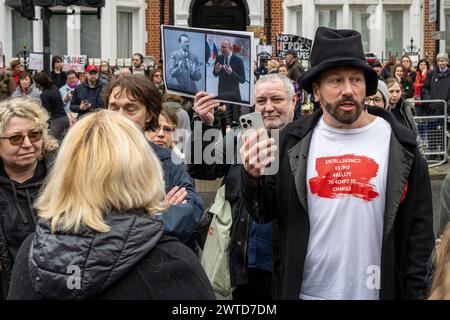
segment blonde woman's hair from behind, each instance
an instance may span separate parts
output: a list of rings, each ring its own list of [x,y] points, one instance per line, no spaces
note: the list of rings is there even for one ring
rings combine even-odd
[[[12,118],[16,117],[29,120],[35,123],[38,129],[39,129],[43,132],[42,141],[43,139],[42,153],[42,157],[58,148],[58,141],[49,134],[48,127],[49,114],[40,104],[36,99],[25,96],[23,97],[19,97],[6,100],[0,103],[0,134],[3,136]]]
[[[269,71],[273,69],[278,69],[280,65],[276,60],[269,60],[267,66]]]
[[[144,135],[135,124],[118,113],[107,110],[103,110],[87,116],[75,124],[68,133],[61,146],[54,165],[44,189],[36,204],[39,216],[44,219],[51,220],[51,228],[53,233],[57,231],[77,233],[83,225],[99,232],[109,232],[109,226],[105,224],[104,215],[114,211],[123,211],[133,209],[141,209],[150,215],[164,211],[167,207],[164,201],[165,193],[162,169],[159,160],[155,155]]]
[[[450,300],[450,223],[448,223],[442,235],[442,238],[436,246],[433,252],[431,260],[431,266],[434,271],[430,293],[429,300]]]

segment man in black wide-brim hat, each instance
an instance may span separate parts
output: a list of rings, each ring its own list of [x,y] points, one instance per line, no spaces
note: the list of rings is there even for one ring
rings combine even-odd
[[[274,139],[261,141],[264,136],[259,132],[245,138],[241,151],[244,167],[241,190],[246,208],[256,221],[267,222],[276,219],[278,228],[274,249],[273,285],[275,298],[282,299],[418,299],[427,297],[427,264],[434,244],[431,187],[426,163],[419,153],[414,135],[405,127],[397,123],[391,114],[380,108],[366,107],[364,103],[365,97],[375,94],[377,87],[377,75],[366,62],[359,33],[352,30],[335,30],[320,26],[316,32],[311,54],[311,67],[300,79],[301,87],[313,95],[321,106],[320,110],[285,127],[276,146]],[[277,174],[265,175],[263,169],[277,157],[280,162]]]

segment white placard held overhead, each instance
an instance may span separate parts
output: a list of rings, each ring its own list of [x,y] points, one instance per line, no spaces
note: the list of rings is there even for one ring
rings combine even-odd
[[[87,55],[73,56],[64,55],[63,58],[64,59],[63,63],[64,63],[63,67],[63,71],[68,72],[66,71],[73,70],[80,73],[81,73],[85,71],[85,67],[87,60]]]
[[[44,68],[44,54],[42,53],[30,53],[29,57],[28,68],[30,70],[43,70]]]

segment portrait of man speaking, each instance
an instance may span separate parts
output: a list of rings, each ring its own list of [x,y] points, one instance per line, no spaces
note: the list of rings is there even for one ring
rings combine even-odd
[[[241,57],[234,54],[232,50],[233,46],[230,40],[226,39],[221,41],[220,47],[221,51],[221,55],[219,55],[215,62],[213,73],[214,76],[219,78],[218,85],[218,98],[225,100],[238,102],[242,101],[239,84],[241,83],[245,83],[245,74],[244,63]]]
[[[174,89],[193,94],[196,94],[198,90],[195,82],[201,79],[200,63],[198,57],[190,51],[190,37],[186,34],[182,34],[178,36],[179,49],[173,52],[170,57],[170,65],[169,69],[170,75],[174,82],[170,84]]]

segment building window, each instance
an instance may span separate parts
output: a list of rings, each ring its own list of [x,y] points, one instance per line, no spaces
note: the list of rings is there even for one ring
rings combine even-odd
[[[296,35],[302,36],[302,8],[300,7],[298,8],[297,8],[295,12],[296,26]]]
[[[450,53],[450,14],[446,14],[445,17],[445,44],[446,42],[445,48],[445,52]]]
[[[370,50],[370,31],[368,27],[368,23],[370,18],[370,14],[365,10],[359,9],[355,9],[353,10],[352,11],[352,25],[353,29],[361,33],[362,39],[363,48],[365,52],[369,52]]]
[[[57,55],[61,56],[63,55],[67,55],[67,15],[52,15],[50,19],[50,51],[52,55]]]
[[[101,57],[101,20],[97,18],[97,15],[85,15],[81,14],[81,29],[80,33],[81,49],[81,54],[84,54],[91,58],[97,58]]]
[[[394,55],[398,57],[402,56],[403,38],[403,11],[391,11],[387,10],[385,13],[385,40],[386,38],[385,47],[386,52],[385,56]]]
[[[335,29],[337,28],[337,10],[333,9],[319,9],[318,12],[318,26],[323,26]]]
[[[21,55],[24,50],[24,45],[26,45],[27,54],[33,50],[33,32],[32,21],[28,20],[20,15],[21,14],[14,10],[12,12],[12,24],[13,56]]]
[[[117,15],[117,54],[119,58],[128,58],[132,56],[132,12],[118,12]]]

